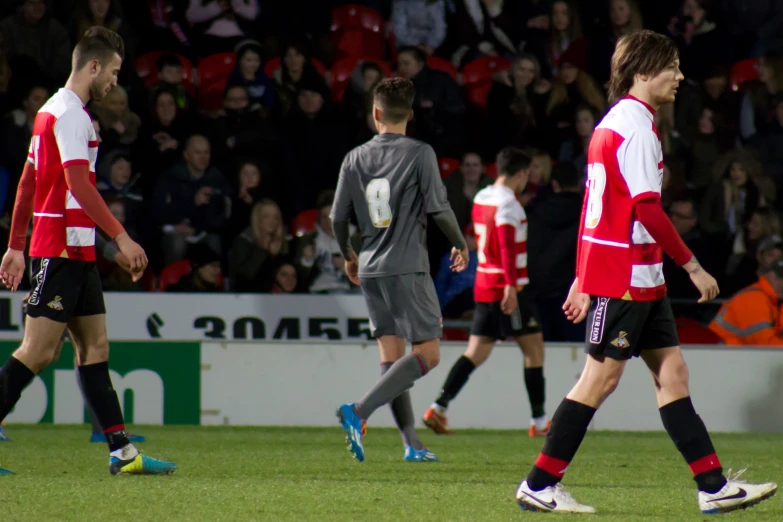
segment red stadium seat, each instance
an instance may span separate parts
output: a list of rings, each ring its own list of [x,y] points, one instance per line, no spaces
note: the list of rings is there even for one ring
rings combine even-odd
[[[192,89],[194,83],[193,70],[193,64],[186,58],[178,54],[167,51],[153,51],[140,56],[135,60],[134,64],[137,75],[144,81],[145,88],[148,88],[159,81],[156,63],[159,58],[165,54],[175,54],[182,64],[183,72],[183,82],[188,89]]]
[[[276,71],[281,68],[281,57],[274,57],[267,61],[264,67],[264,72],[269,78],[273,78]],[[327,71],[323,63],[318,60],[314,58],[309,59],[313,65],[318,72],[325,78],[326,78]]]
[[[679,317],[675,319],[679,339],[681,344],[723,344],[722,338],[717,334],[699,322],[690,318]]]
[[[290,227],[291,233],[297,237],[301,237],[307,233],[315,231],[320,212],[316,209],[311,209],[299,213],[298,215],[293,218]]]
[[[200,109],[207,112],[214,112],[222,110],[223,106],[223,96],[228,80],[228,76],[213,78],[207,82],[200,84],[198,92],[198,104]]]
[[[443,334],[442,339],[445,341],[467,341],[469,337],[468,333],[464,330],[456,328],[443,328]]]
[[[456,159],[452,158],[444,158],[438,158],[438,163],[442,180],[445,179],[451,175],[455,171],[459,169],[460,165],[460,161]]]
[[[231,74],[236,64],[236,54],[232,52],[230,53],[218,53],[206,57],[199,62],[197,71],[199,85],[203,85],[210,82],[215,79],[219,78],[223,78],[227,79]]]
[[[492,86],[493,76],[496,72],[507,69],[511,66],[511,61],[502,57],[481,57],[466,64],[462,69],[462,79],[463,83],[466,87],[469,102],[482,108],[486,106],[487,98]]]
[[[378,58],[384,58],[386,49],[386,40],[384,32],[384,21],[380,13],[373,9],[360,5],[350,4],[335,8],[332,12],[332,21],[331,30],[338,55],[345,56],[370,56]]]
[[[497,171],[497,167],[495,163],[492,163],[485,166],[485,174],[494,179],[497,179],[498,174]]]
[[[732,65],[730,72],[730,84],[733,91],[738,91],[744,83],[757,79],[758,79],[758,68],[759,58],[750,58],[737,62]]]
[[[338,103],[342,102],[345,91],[351,76],[356,67],[361,63],[365,61],[371,61],[377,64],[380,68],[384,77],[389,77],[391,74],[391,66],[385,61],[372,57],[346,57],[334,63],[331,70],[331,89],[333,101]]]
[[[190,260],[182,260],[166,266],[160,273],[159,291],[165,291],[170,286],[177,283],[181,277],[190,273],[191,269]]]
[[[427,57],[427,66],[431,69],[442,71],[447,73],[453,78],[455,82],[458,82],[458,71],[451,62],[442,58],[431,56]]]
[[[332,32],[344,30],[366,30],[372,32],[383,34],[384,25],[384,21],[381,14],[377,11],[371,8],[362,5],[354,4],[348,4],[333,9],[332,14],[332,23],[330,28]]]

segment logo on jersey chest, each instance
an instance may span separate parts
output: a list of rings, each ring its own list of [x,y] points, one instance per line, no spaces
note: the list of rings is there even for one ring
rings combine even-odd
[[[600,297],[598,300],[594,314],[592,323],[590,327],[590,342],[593,344],[600,344],[602,341],[606,317],[608,302],[608,298]]]

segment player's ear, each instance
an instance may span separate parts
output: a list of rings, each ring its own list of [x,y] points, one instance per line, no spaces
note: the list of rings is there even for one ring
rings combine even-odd
[[[99,60],[91,60],[89,63],[89,71],[92,75],[96,75],[100,73],[101,65]]]
[[[380,109],[376,106],[374,106],[373,109],[373,118],[376,122],[380,122],[381,120],[381,113]]]

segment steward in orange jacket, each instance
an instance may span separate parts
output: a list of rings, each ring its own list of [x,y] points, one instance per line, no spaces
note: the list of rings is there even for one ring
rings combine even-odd
[[[709,325],[710,329],[716,333],[729,345],[783,346],[783,266],[783,259],[777,259],[767,270],[762,273],[757,282],[741,290],[722,306],[717,315]]]

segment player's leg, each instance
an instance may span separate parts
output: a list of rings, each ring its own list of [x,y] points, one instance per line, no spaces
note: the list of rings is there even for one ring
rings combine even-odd
[[[645,348],[641,356],[652,373],[660,415],[665,428],[690,468],[699,491],[698,497],[700,509],[705,513],[724,512],[747,507],[774,495],[777,489],[776,484],[738,484],[730,477],[726,478],[704,422],[696,412],[691,400],[688,384],[688,369],[680,348],[673,315],[667,298],[657,304],[643,332]]]
[[[410,447],[414,451],[420,451],[425,448],[415,431],[415,421],[411,399],[409,391],[406,391],[391,401],[390,408],[394,419],[402,438],[406,452],[406,457]],[[394,336],[385,336],[378,339],[381,358],[381,376],[385,375],[395,362],[405,356],[405,340]]]
[[[149,474],[172,473],[176,468],[176,464],[156,460],[140,454],[130,442],[126,433],[123,416],[119,401],[110,378],[108,361],[109,349],[105,318],[105,308],[99,275],[95,263],[85,263],[83,279],[79,296],[73,312],[73,316],[68,323],[68,329],[76,354],[78,367],[77,371],[85,401],[89,404],[103,429],[110,451],[110,474]]]
[[[515,339],[524,355],[524,378],[531,409],[531,416],[529,436],[546,436],[550,424],[545,415],[545,381],[543,372],[544,358],[544,339],[542,331],[542,325],[537,308],[527,292],[524,290],[518,294],[518,307],[511,315],[504,317],[504,326]]]
[[[627,361],[635,353],[629,348],[636,345],[649,309],[644,303],[633,303],[614,299],[598,298],[593,301],[587,320],[586,347],[587,357],[585,365],[578,381],[558,407],[552,418],[552,423],[543,448],[527,478],[521,482],[517,491],[517,501],[523,509],[551,511],[594,512],[593,508],[578,503],[565,493],[560,482],[583,440],[589,425],[599,406],[616,389]]]
[[[447,410],[451,401],[455,399],[468,380],[473,371],[488,358],[496,341],[495,337],[471,334],[468,341],[468,346],[464,354],[459,357],[450,370],[437,399],[425,412],[423,418],[424,424],[437,434],[447,434],[451,433],[448,427]],[[474,319],[474,331],[477,318],[480,314],[481,305],[485,305],[489,303],[477,303]]]

